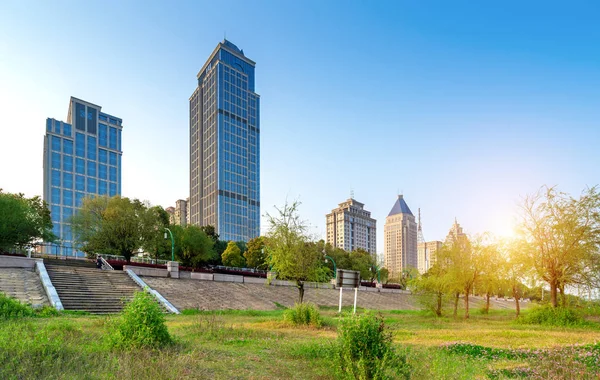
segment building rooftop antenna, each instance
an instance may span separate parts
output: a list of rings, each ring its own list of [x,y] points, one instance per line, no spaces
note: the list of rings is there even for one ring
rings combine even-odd
[[[351,197],[349,198],[354,199],[354,191],[351,187],[350,196]]]

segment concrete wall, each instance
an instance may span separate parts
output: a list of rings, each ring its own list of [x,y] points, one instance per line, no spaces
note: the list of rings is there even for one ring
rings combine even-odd
[[[136,266],[128,265],[124,265],[123,269],[125,272],[128,268],[134,273],[139,276],[156,277],[167,277],[167,269],[156,268],[152,268]]]
[[[24,268],[33,269],[35,266],[36,259],[14,256],[10,256],[0,255],[0,267],[17,268]]]

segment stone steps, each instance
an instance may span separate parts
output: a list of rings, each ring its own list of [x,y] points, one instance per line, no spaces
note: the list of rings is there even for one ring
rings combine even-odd
[[[58,260],[46,265],[49,276],[66,310],[76,310],[85,311],[95,314],[119,313],[128,301],[132,299],[136,291],[141,291],[140,287],[123,271],[112,271],[96,269],[93,263],[86,264],[66,265],[61,265],[62,261],[67,262],[80,260]]]
[[[23,268],[0,268],[0,292],[1,292],[24,303],[29,304],[35,307],[46,306],[50,305],[38,275],[34,270]]]

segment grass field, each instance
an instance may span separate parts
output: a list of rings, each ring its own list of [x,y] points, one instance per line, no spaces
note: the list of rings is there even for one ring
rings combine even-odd
[[[106,317],[72,315],[55,317],[0,321],[0,379],[58,378],[71,379],[183,379],[187,378],[228,379],[334,379],[335,373],[330,355],[336,336],[337,317],[335,309],[323,309],[325,324],[321,329],[291,327],[283,322],[283,310],[207,312],[167,317],[167,326],[177,343],[164,350],[142,350],[119,352],[109,349],[105,342],[107,328]],[[422,312],[412,311],[391,311],[383,313],[386,323],[392,331],[397,349],[407,355],[414,379],[533,378],[597,378],[600,374],[600,347],[594,344],[600,340],[600,325],[593,323],[577,328],[562,328],[515,324],[512,313],[496,311],[488,315],[474,314],[471,320],[436,318]]]

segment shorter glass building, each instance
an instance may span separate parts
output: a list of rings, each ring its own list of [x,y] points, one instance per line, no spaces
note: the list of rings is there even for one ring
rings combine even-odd
[[[121,194],[121,160],[122,154],[121,143],[122,119],[101,112],[101,107],[71,96],[66,123],[49,117],[46,121],[46,133],[44,137],[43,180],[43,198],[49,205],[55,234],[61,239],[56,246],[46,248],[46,253],[70,256],[83,256],[83,252],[78,252],[74,246],[69,220],[81,205],[84,197],[98,195],[116,196]]]

